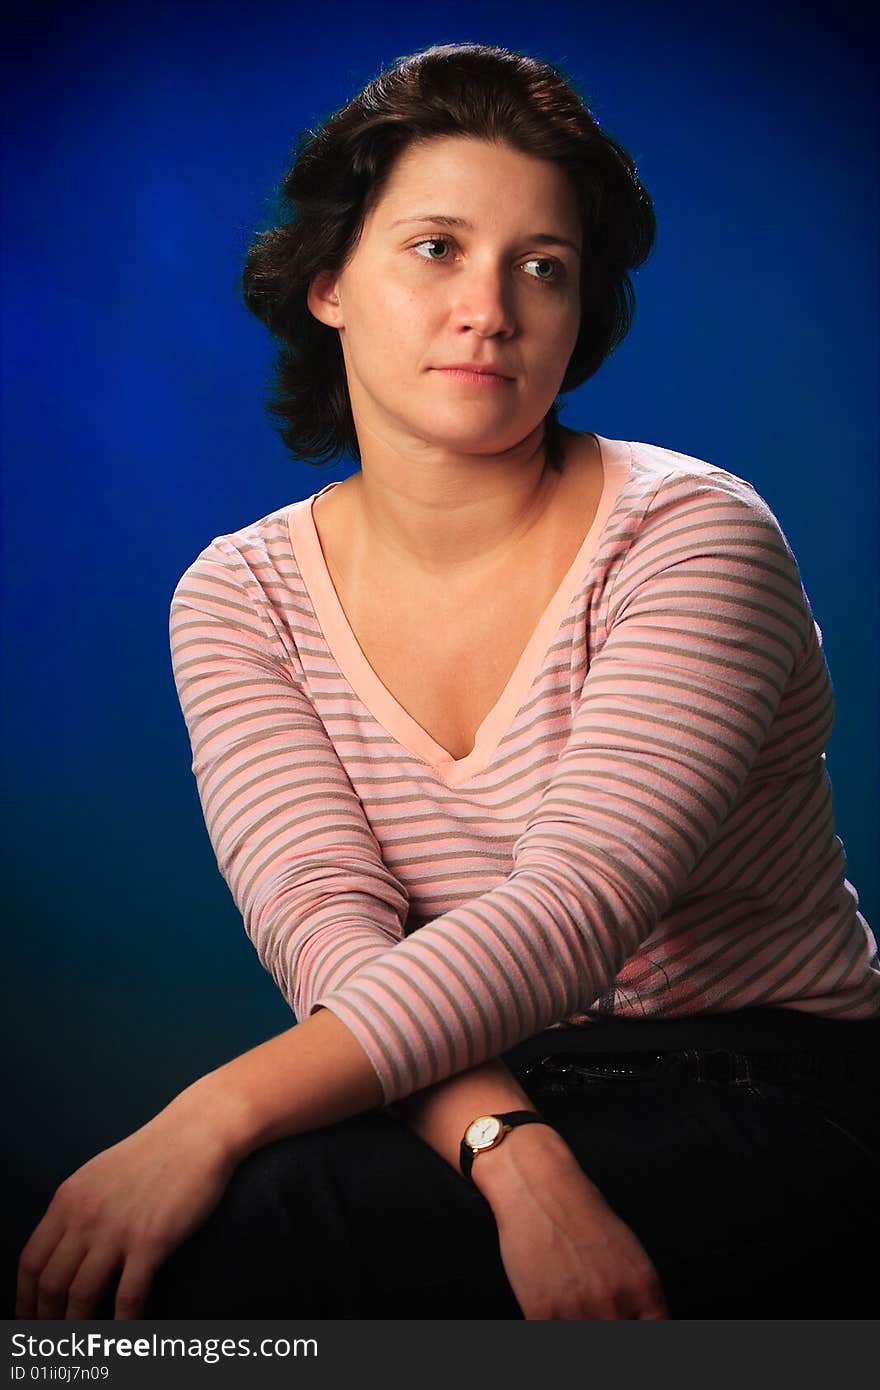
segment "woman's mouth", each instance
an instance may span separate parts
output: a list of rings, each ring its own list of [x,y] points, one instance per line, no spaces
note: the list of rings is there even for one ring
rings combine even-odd
[[[434,369],[446,376],[478,387],[489,388],[512,384],[513,379],[493,372],[471,370],[460,367],[444,367]]]

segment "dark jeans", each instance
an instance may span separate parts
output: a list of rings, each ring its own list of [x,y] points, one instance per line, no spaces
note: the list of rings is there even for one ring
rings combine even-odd
[[[558,1129],[609,1204],[637,1235],[657,1268],[673,1318],[874,1318],[880,1301],[869,1271],[877,1268],[880,1113],[877,1096],[880,1022],[847,1023],[809,1017],[792,1010],[754,1009],[664,1021],[603,1020],[582,1029],[550,1030],[503,1054],[538,1109]],[[501,1262],[493,1213],[479,1191],[397,1119],[379,1109],[330,1126],[266,1145],[241,1163],[213,1215],[158,1270],[144,1315],[149,1318],[202,1317],[392,1318],[522,1318]],[[97,1316],[112,1317],[112,1301]]]

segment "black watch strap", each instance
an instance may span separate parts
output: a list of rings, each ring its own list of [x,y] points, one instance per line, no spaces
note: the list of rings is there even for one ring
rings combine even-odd
[[[541,1114],[533,1110],[516,1110],[511,1112],[493,1113],[494,1117],[510,1129],[523,1124],[534,1123],[549,1124]],[[460,1168],[464,1177],[473,1182],[472,1169],[475,1152],[463,1137],[460,1148]],[[490,1147],[498,1147],[497,1144]]]

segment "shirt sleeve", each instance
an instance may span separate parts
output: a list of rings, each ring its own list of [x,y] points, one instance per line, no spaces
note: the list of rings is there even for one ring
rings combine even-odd
[[[570,736],[532,817],[513,846],[513,869],[502,883],[429,922],[315,1003],[333,1011],[353,1032],[374,1064],[387,1104],[492,1057],[543,1029],[594,1006],[676,898],[739,797],[779,705],[782,691],[804,647],[812,620],[794,556],[772,512],[749,484],[689,476],[661,483],[612,585],[602,645],[598,643],[575,709]]]
[[[219,537],[186,571],[173,593],[169,622],[173,674],[192,749],[192,764],[207,829],[221,874],[226,881],[263,968],[270,972],[298,1020],[312,1012],[317,995],[340,987],[367,962],[402,939],[409,902],[407,891],[386,867],[360,801],[313,706],[252,595],[243,587],[243,564]]]

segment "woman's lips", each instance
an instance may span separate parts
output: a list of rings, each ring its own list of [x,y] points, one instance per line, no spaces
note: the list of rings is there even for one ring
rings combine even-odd
[[[496,387],[511,384],[513,379],[492,373],[470,371],[460,368],[437,368],[436,370],[447,376],[473,385],[485,387]]]

